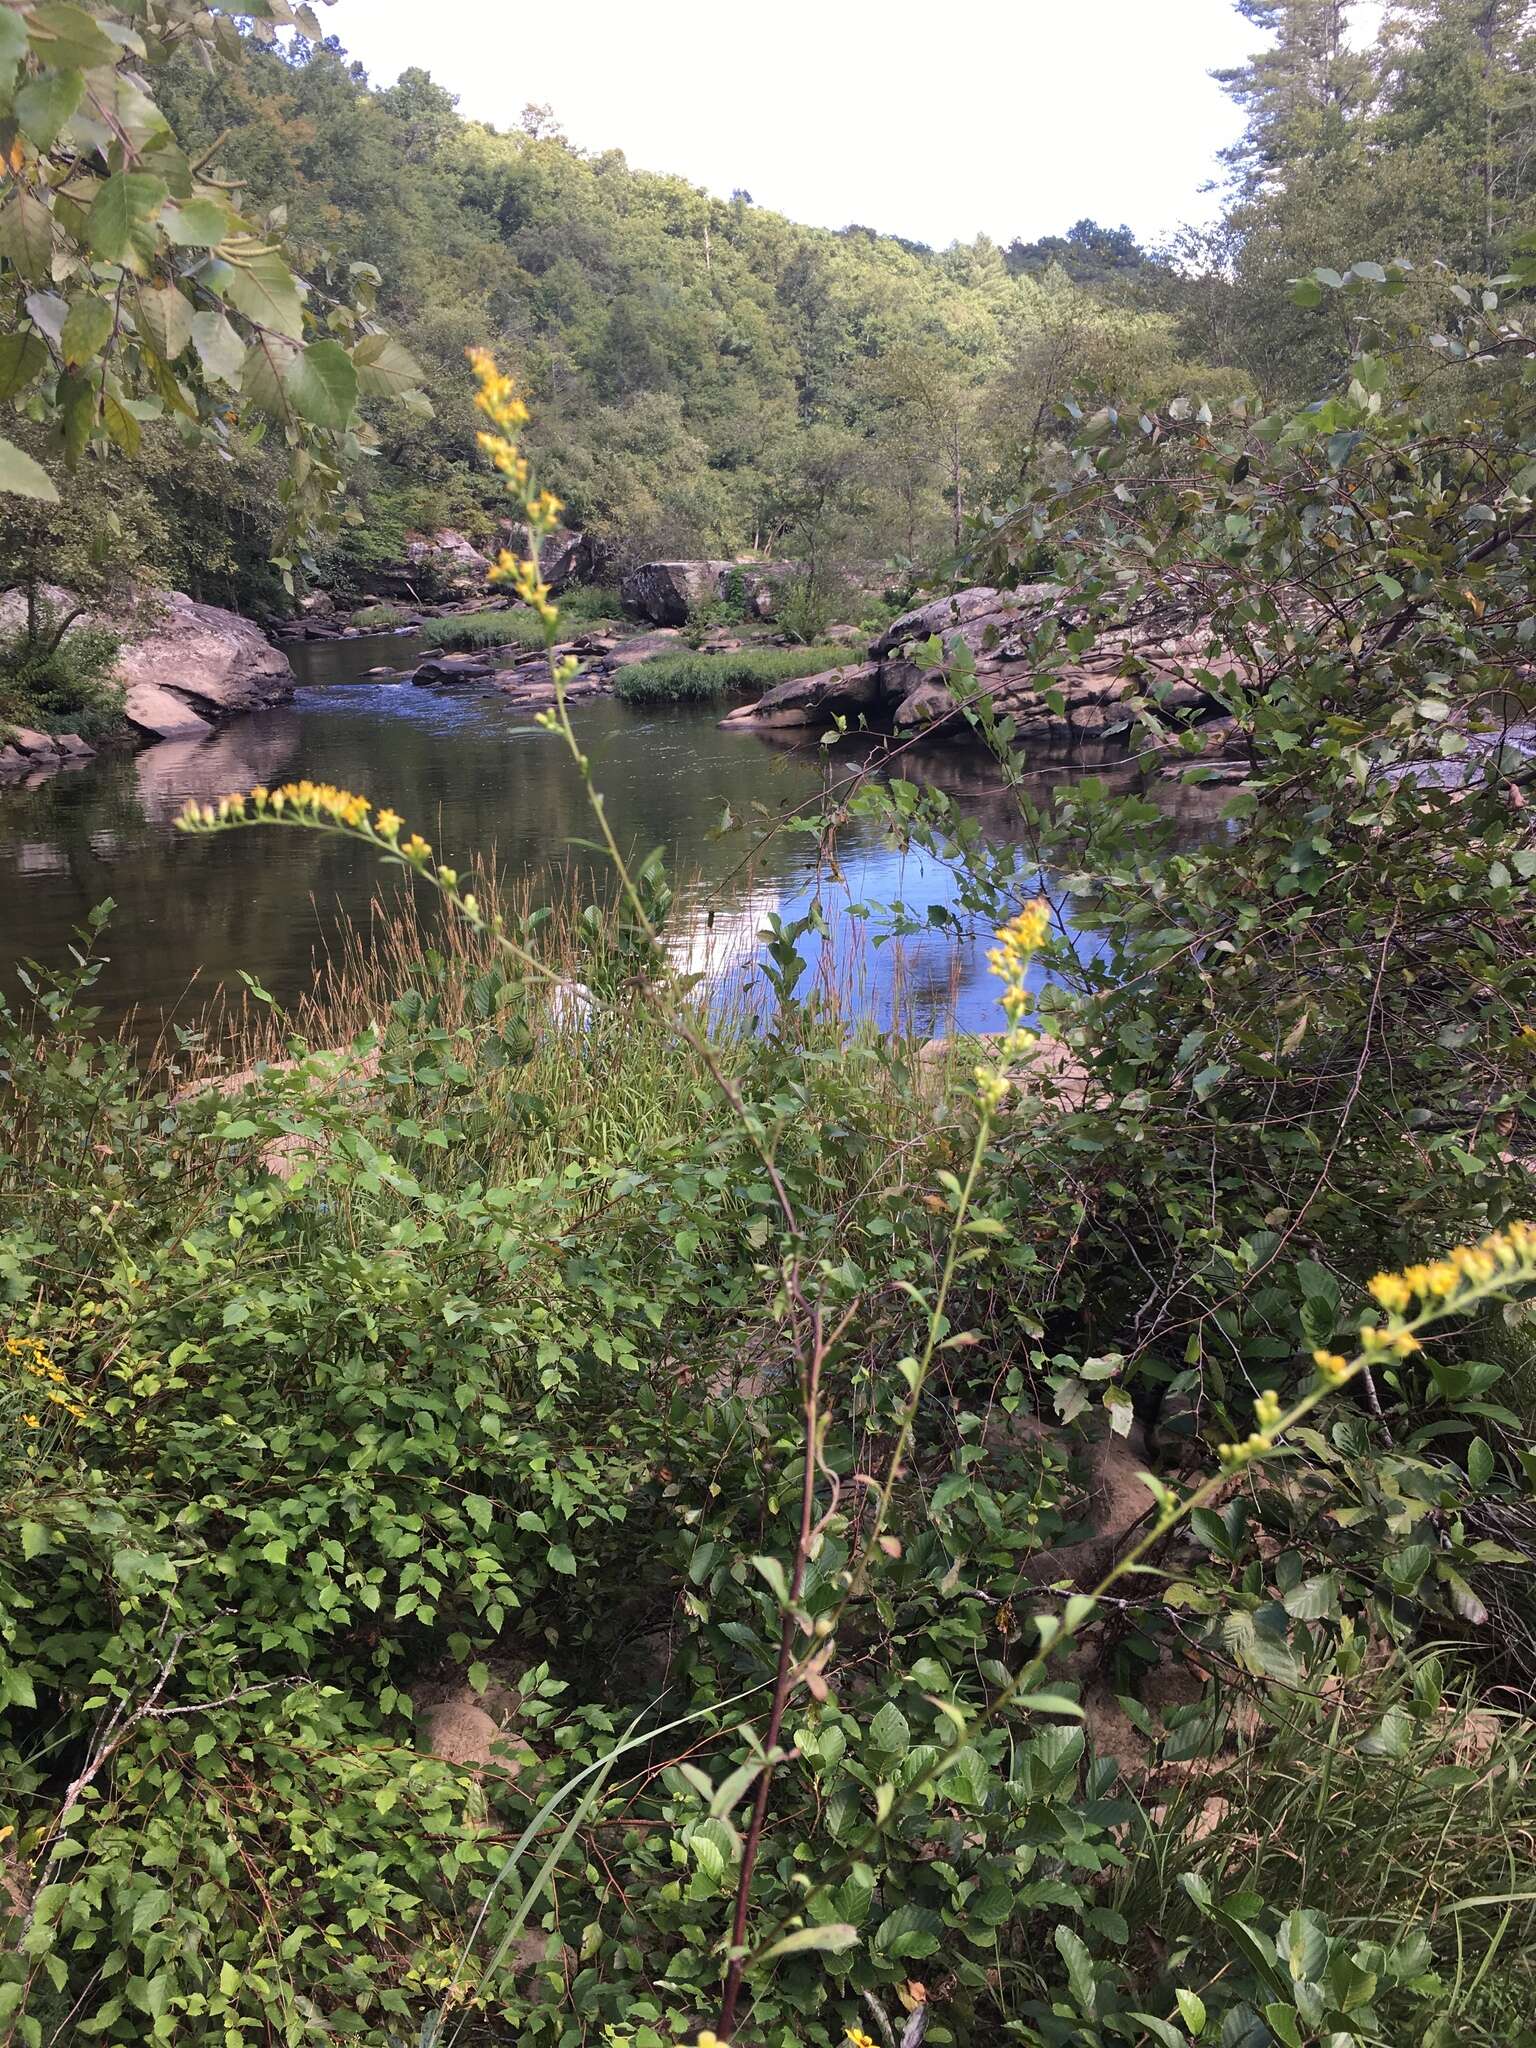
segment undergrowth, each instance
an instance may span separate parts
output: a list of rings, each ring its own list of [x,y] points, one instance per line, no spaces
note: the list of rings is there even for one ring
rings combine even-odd
[[[620,670],[615,686],[617,696],[632,703],[708,701],[738,690],[765,689],[778,683],[813,675],[847,662],[849,650],[832,644],[799,648],[748,648],[716,654],[697,652],[658,655]]]

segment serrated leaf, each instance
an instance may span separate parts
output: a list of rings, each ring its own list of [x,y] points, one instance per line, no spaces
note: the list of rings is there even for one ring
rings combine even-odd
[[[162,179],[142,172],[120,172],[107,179],[93,201],[86,221],[90,247],[103,259],[140,273],[145,271],[158,243],[155,219],[168,197],[168,189]]]
[[[114,316],[111,304],[97,294],[87,293],[76,299],[71,305],[60,336],[60,344],[66,363],[79,366],[95,357],[112,332]]]
[[[16,120],[23,133],[39,152],[46,152],[52,148],[61,130],[79,106],[84,90],[83,75],[78,69],[49,70],[30,79],[15,95],[14,112]]]
[[[194,313],[191,323],[191,339],[206,376],[232,387],[240,387],[246,356],[246,350],[234,328],[221,312],[206,310]]]
[[[225,243],[222,253],[231,269],[224,288],[229,301],[253,323],[291,340],[302,338],[303,316],[296,282],[284,258],[272,247],[243,241]]]
[[[894,1702],[888,1702],[872,1717],[867,1734],[867,1745],[885,1755],[904,1755],[910,1744],[910,1729],[906,1718]]]
[[[236,230],[236,216],[220,201],[204,196],[195,196],[167,207],[162,217],[162,225],[169,241],[177,247],[215,248]]]
[[[785,1955],[812,1952],[840,1953],[858,1944],[857,1930],[849,1924],[833,1922],[825,1925],[801,1928],[781,1938],[760,1954],[757,1960],[762,1963]]]
[[[53,218],[47,207],[24,191],[18,190],[0,217],[0,248],[20,274],[29,281],[47,285],[52,280]]]
[[[173,287],[158,289],[144,289],[139,293],[137,310],[140,330],[165,362],[173,363],[183,354],[192,338],[193,309],[186,297]]]
[[[283,370],[284,389],[295,412],[313,426],[339,432],[346,430],[355,411],[358,385],[357,373],[345,349],[335,340],[321,340],[290,356]]]
[[[61,339],[64,321],[68,315],[68,303],[54,292],[37,292],[28,295],[25,302],[26,311],[35,326],[57,344]]]
[[[373,334],[364,337],[353,349],[351,358],[357,373],[357,388],[362,395],[395,398],[422,384],[423,373],[409,352],[399,343],[387,335]]]
[[[547,1562],[551,1570],[563,1575],[575,1577],[577,1570],[576,1561],[572,1552],[568,1546],[563,1544],[555,1544],[550,1546],[547,1556]]]
[[[102,420],[110,438],[123,453],[131,457],[138,453],[142,438],[139,422],[115,393],[108,391],[102,398]]]
[[[58,503],[58,491],[44,469],[29,455],[9,441],[0,437],[0,490],[40,501]]]
[[[31,384],[48,364],[49,356],[46,346],[36,334],[14,333],[0,337],[0,400],[11,398]]]
[[[1205,2029],[1207,2014],[1204,2002],[1195,1992],[1180,1988],[1175,1994],[1181,2018],[1192,2036],[1197,2038]]]
[[[83,70],[115,65],[122,54],[121,47],[105,34],[91,15],[81,8],[65,4],[45,4],[33,8],[30,15],[30,42],[39,59],[48,66]]]

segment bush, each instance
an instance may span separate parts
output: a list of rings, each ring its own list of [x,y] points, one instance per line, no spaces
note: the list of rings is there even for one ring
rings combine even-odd
[[[558,600],[562,623],[562,627],[585,624],[600,620],[617,620],[623,617],[619,592],[616,588],[604,585],[576,585],[562,592]]]
[[[55,645],[48,627],[35,641],[22,632],[0,640],[0,725],[28,726],[52,732],[77,732],[84,738],[100,737],[115,728],[121,721],[123,692],[114,675],[120,642],[113,633],[93,627],[75,627]]]
[[[762,691],[775,684],[816,674],[849,661],[848,649],[833,645],[798,648],[745,648],[731,653],[707,654],[698,652],[661,655],[620,670],[615,687],[617,696],[629,703],[709,701],[733,691],[754,688]]]
[[[518,609],[459,614],[425,621],[421,635],[430,647],[446,650],[468,650],[506,646],[530,650],[544,645],[542,626],[531,609]]]

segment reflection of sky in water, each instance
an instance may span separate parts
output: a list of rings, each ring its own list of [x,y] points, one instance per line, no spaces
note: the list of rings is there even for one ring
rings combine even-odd
[[[186,799],[304,776],[353,788],[395,808],[461,868],[479,856],[544,901],[573,886],[588,900],[611,893],[581,782],[564,748],[498,698],[358,682],[302,687],[293,706],[237,721],[208,742],[164,744],[0,796],[0,983],[27,956],[61,964],[89,907],[110,895],[118,902],[107,948],[112,960],[95,993],[108,1026],[133,1013],[147,1038],[169,1014],[193,1024],[214,984],[237,990],[245,969],[287,1005],[313,987],[319,965],[348,924],[366,929],[373,903],[400,886],[364,848],[295,831],[259,830],[196,843],[176,836],[172,821]],[[578,706],[577,722],[618,840],[628,853],[663,847],[681,890],[675,928],[688,968],[736,982],[759,1013],[769,999],[762,976],[749,973],[759,931],[771,913],[790,925],[819,896],[834,939],[801,938],[802,991],[820,982],[886,1027],[896,1018],[918,1030],[995,1028],[1000,1018],[985,959],[991,931],[930,925],[928,914],[957,900],[947,869],[918,850],[896,850],[867,819],[853,822],[839,840],[836,873],[821,872],[817,838],[793,826],[818,804],[824,776],[843,777],[858,757],[720,730],[714,710],[637,711],[603,699]],[[1009,812],[993,775],[952,755],[906,772],[934,774],[994,839],[1008,836]],[[350,671],[399,655],[390,644],[352,642],[330,657]],[[910,931],[893,937],[888,907],[896,902]],[[1022,867],[1015,902],[1034,893],[1034,876]],[[331,651],[308,649],[310,673]],[[741,826],[721,833],[727,810]]]

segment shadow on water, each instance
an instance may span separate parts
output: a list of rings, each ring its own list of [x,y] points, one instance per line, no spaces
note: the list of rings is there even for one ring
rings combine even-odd
[[[409,665],[416,643],[406,638],[373,637],[298,649],[301,684],[293,704],[239,720],[205,742],[163,744],[0,795],[0,979],[11,988],[15,964],[30,957],[60,964],[87,909],[109,895],[117,902],[97,997],[109,1026],[125,1021],[147,1042],[168,1018],[193,1027],[216,986],[238,992],[243,968],[286,1005],[307,991],[344,921],[365,919],[374,899],[417,884],[383,870],[362,848],[296,830],[263,830],[198,841],[175,835],[172,822],[186,800],[304,776],[357,789],[392,807],[461,866],[477,854],[545,895],[569,885],[607,894],[582,785],[562,746],[495,696],[448,695],[359,679],[375,663]],[[816,836],[800,827],[825,783],[855,771],[882,742],[851,741],[832,749],[719,728],[713,709],[634,710],[602,698],[577,707],[577,724],[621,845],[640,853],[663,846],[675,874],[696,878],[680,923],[680,950],[693,969],[750,977],[765,916],[796,917],[818,889],[835,914]],[[900,940],[879,938],[879,922],[839,917],[831,958],[812,961],[882,1022],[896,1013],[915,1028],[991,1029],[998,1017],[984,958],[989,936],[932,930]],[[949,871],[919,853],[895,850],[870,823],[854,821],[838,839],[838,885],[855,904],[901,900],[918,920],[955,897]],[[1017,839],[1012,807],[988,758],[955,748],[900,751],[896,772],[944,789],[1000,843]],[[1208,792],[1179,792],[1179,814],[1194,833],[1209,829],[1218,801]],[[1041,770],[1040,786],[1087,763]],[[742,829],[720,833],[727,810]]]

